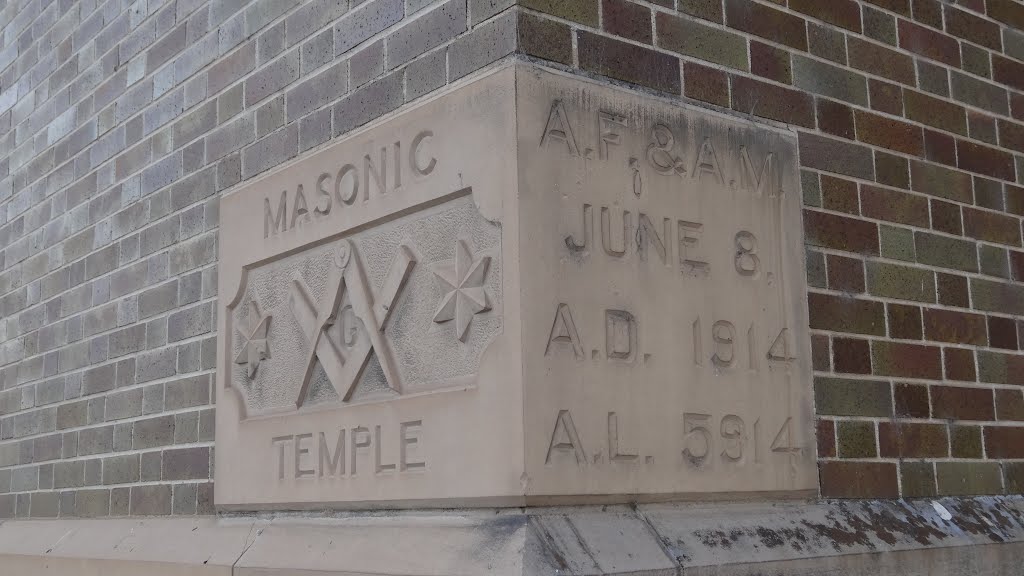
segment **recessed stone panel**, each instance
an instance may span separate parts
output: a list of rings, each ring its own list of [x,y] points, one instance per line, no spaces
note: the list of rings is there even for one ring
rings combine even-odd
[[[221,208],[218,332],[216,504],[232,509],[512,505],[597,498],[615,500],[706,493],[802,491],[816,487],[810,426],[808,342],[795,139],[793,134],[520,65],[495,70],[316,152],[223,197]]]

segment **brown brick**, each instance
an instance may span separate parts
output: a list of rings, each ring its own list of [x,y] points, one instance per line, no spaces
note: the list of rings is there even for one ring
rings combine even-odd
[[[837,425],[837,435],[838,457],[843,458],[873,458],[877,456],[875,429],[874,423],[869,421],[839,421]]]
[[[527,8],[597,28],[598,22],[599,0],[519,0],[519,4]]]
[[[880,302],[824,294],[810,293],[808,297],[811,328],[851,333],[884,336],[885,332],[884,305]]]
[[[967,135],[967,128],[965,110],[962,106],[938,99],[924,93],[906,89],[903,94],[907,119],[923,123],[944,130],[954,132],[963,135]]]
[[[820,186],[822,194],[822,206],[826,209],[854,214],[859,214],[857,186],[855,182],[823,174],[820,178]]]
[[[1011,116],[1017,120],[1024,120],[1024,94],[1011,91],[1010,94],[1010,100]]]
[[[816,98],[816,113],[819,129],[827,133],[849,139],[855,139],[855,126],[852,109],[845,104],[822,98]]]
[[[1019,348],[1016,322],[1012,319],[1003,317],[988,316],[988,322],[989,344],[991,347],[1017,351]]]
[[[945,377],[948,380],[973,382],[977,380],[974,357],[974,354],[972,350],[960,348],[943,348]]]
[[[930,415],[929,397],[927,386],[912,384],[896,384],[894,389],[895,411],[896,416],[902,417],[927,419]]]
[[[997,82],[1004,84],[1019,90],[1024,91],[1024,64],[997,54],[993,54],[992,59],[992,65],[993,79]]]
[[[521,11],[518,16],[518,26],[519,50],[523,53],[543,59],[564,64],[571,65],[573,60],[572,33],[570,27],[560,22],[543,18]]]
[[[1019,152],[1024,152],[1024,125],[1006,120],[998,119],[998,141],[1001,146],[1015,150]]]
[[[684,75],[684,94],[688,97],[725,107],[729,107],[729,93],[728,76],[722,71],[692,62],[685,62],[683,71]]]
[[[908,189],[910,185],[909,168],[908,162],[905,158],[891,154],[878,150],[874,151],[876,175],[875,180],[879,183],[904,189]]]
[[[1000,21],[1016,29],[1024,29],[1024,5],[1014,0],[986,0],[987,13],[989,17]]]
[[[725,0],[726,21],[728,26],[799,50],[806,51],[808,46],[805,21],[801,18],[764,5],[744,0]]]
[[[609,33],[643,43],[651,44],[652,40],[651,10],[645,6],[624,0],[602,0],[603,22],[605,30]]]
[[[921,310],[918,306],[890,303],[886,304],[889,331],[890,338],[921,340],[923,336],[922,331],[922,317]]]
[[[979,350],[977,354],[978,358],[978,372],[980,381],[990,383],[1020,385],[1024,386],[1024,356],[993,351]]]
[[[951,425],[949,430],[950,442],[950,455],[954,458],[963,458],[980,459],[983,457],[981,432],[981,428],[977,426],[961,425]]]
[[[813,334],[811,337],[812,359],[812,366],[815,371],[829,371],[831,366],[830,361],[830,351],[829,336],[821,334]]]
[[[898,498],[899,492],[896,463],[867,462],[824,461],[819,463],[821,490],[822,496],[828,498]]]
[[[753,79],[734,75],[732,79],[732,108],[740,112],[800,126],[814,127],[814,109],[812,96],[803,92],[770,84]]]
[[[871,358],[868,340],[835,337],[832,342],[834,371],[838,373],[861,374],[871,374]]]
[[[930,462],[904,462],[899,463],[902,494],[903,498],[913,498],[934,497],[936,493],[936,487],[934,471],[934,465]]]
[[[895,150],[917,156],[922,155],[924,149],[923,132],[920,127],[896,120],[871,113],[858,110],[855,115],[858,140],[871,144]]]
[[[863,262],[857,259],[834,255],[827,255],[828,277],[828,288],[853,294],[865,292],[865,279]]]
[[[928,424],[879,422],[878,437],[881,458],[943,458],[949,456],[949,446],[947,435],[946,426],[941,424]]]
[[[889,48],[851,36],[847,39],[849,55],[849,66],[904,84],[912,86],[916,84],[916,77],[913,60],[910,56]]]
[[[1000,420],[1024,421],[1024,393],[1019,389],[995,389],[995,403],[997,419]]]
[[[892,84],[873,78],[869,78],[869,88],[870,104],[872,109],[899,116],[903,116],[903,97],[902,88],[896,84]]]
[[[1005,190],[1006,210],[1012,213],[1020,216],[1024,216],[1024,188],[1008,184],[1005,184]]]
[[[867,185],[862,185],[860,190],[861,208],[864,216],[915,226],[928,227],[928,201],[925,197]]]
[[[723,22],[722,4],[720,0],[679,0],[677,3],[677,8],[680,12],[715,22],[719,23]],[[666,0],[668,8],[672,6],[672,0]]]
[[[931,201],[931,227],[936,230],[952,234],[959,235],[963,235],[963,229],[961,213],[961,205],[933,199]]]
[[[832,138],[828,138],[805,132],[799,132],[799,149],[801,165],[829,172],[837,173],[868,180],[872,180],[874,176],[873,159],[870,148]]]
[[[826,22],[842,27],[857,33],[861,33],[860,6],[851,0],[831,0],[827,2],[822,2],[818,0],[790,0],[789,4],[790,8]]]
[[[991,242],[1021,247],[1021,232],[1020,219],[995,212],[967,207],[963,209],[965,235]]]
[[[966,278],[955,274],[941,273],[937,273],[937,283],[939,303],[944,305],[965,308],[969,307],[968,283]]]
[[[835,421],[822,419],[817,421],[816,426],[817,450],[817,457],[822,458],[835,457],[837,453],[835,434]]]
[[[999,494],[1003,493],[999,463],[981,462],[936,462],[936,475],[939,495],[970,495]]]
[[[675,94],[680,94],[680,68],[678,60],[674,57],[645,48],[581,30],[578,32],[577,41],[580,68],[616,79]]]
[[[987,344],[985,317],[982,315],[942,309],[925,309],[923,318],[924,322],[925,337],[927,340],[950,343],[969,344],[983,346]]]
[[[871,341],[873,373],[881,375],[933,379],[942,379],[942,370],[940,352],[938,347],[914,344],[878,341]]]
[[[958,139],[956,142],[958,167],[969,171],[986,175],[1011,182],[1015,180],[1015,168],[1012,154],[997,149],[972,142]]]
[[[932,418],[981,421],[990,421],[994,419],[993,394],[992,389],[954,387],[948,386],[931,386]]]
[[[985,450],[988,458],[1003,458],[1020,459],[1024,458],[1024,427],[992,426],[984,427]]]
[[[879,249],[877,225],[871,222],[808,210],[804,210],[804,222],[807,245],[818,246],[851,252],[872,255],[879,255]]]
[[[817,414],[839,416],[892,417],[893,407],[889,382],[882,381],[816,377],[814,381],[814,395]]]
[[[1024,462],[1004,462],[1002,466],[1004,475],[1005,489],[1006,493],[1013,494],[1019,494],[1024,493]]]
[[[787,84],[792,82],[790,55],[788,51],[751,39],[749,43],[750,59],[750,70],[754,74]]]
[[[956,157],[955,140],[952,136],[929,129],[924,129],[925,145],[925,158],[930,161],[937,162],[951,166],[956,166]]]
[[[899,43],[900,47],[915,53],[957,68],[961,65],[959,45],[955,39],[947,35],[906,20],[899,20],[898,25]]]
[[[1013,280],[1020,281],[1024,280],[1024,252],[1010,251],[1010,264],[1011,276]]]
[[[704,24],[694,19],[677,17],[660,11],[655,19],[658,30],[657,46],[685,55],[744,71],[748,70],[747,40],[739,34]]]

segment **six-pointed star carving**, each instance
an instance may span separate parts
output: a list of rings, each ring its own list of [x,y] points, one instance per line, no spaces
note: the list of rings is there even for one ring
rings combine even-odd
[[[267,340],[267,334],[271,315],[262,316],[255,301],[250,301],[248,317],[248,333],[238,330],[243,343],[242,347],[235,359],[235,363],[248,365],[247,374],[249,379],[253,378],[261,361],[269,357],[269,350]]]
[[[475,261],[465,241],[459,239],[456,243],[456,254],[454,265],[450,262],[435,266],[433,272],[446,293],[432,320],[438,323],[455,320],[456,334],[459,340],[465,342],[468,335],[468,327],[474,315],[490,309],[490,304],[484,288],[484,284],[490,261],[490,256],[484,256]]]

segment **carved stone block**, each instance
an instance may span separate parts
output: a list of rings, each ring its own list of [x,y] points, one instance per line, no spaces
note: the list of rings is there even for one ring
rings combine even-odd
[[[326,147],[224,196],[221,207],[218,333],[216,504],[227,509],[513,505],[587,501],[653,500],[687,495],[804,492],[816,488],[810,393],[810,369],[796,140],[794,133],[554,73],[521,62],[486,73]]]

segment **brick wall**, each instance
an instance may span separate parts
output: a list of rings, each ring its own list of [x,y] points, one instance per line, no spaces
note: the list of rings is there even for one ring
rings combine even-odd
[[[800,137],[822,494],[843,497],[1024,492],[1024,383],[1024,259],[1020,216],[1024,215],[1024,22],[1024,4],[1013,0],[965,0],[956,5],[927,0],[778,0],[518,0],[273,0],[11,0],[0,12],[0,517],[211,514],[215,295],[218,193],[514,52],[573,70],[792,125]]]

